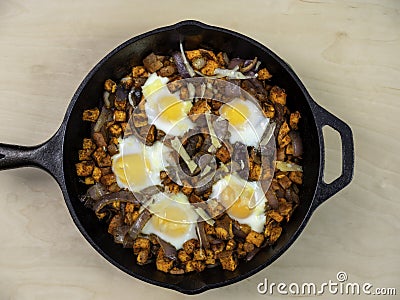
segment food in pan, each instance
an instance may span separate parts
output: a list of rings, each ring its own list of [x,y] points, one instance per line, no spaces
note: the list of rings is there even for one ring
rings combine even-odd
[[[93,209],[99,219],[108,223],[108,230],[115,242],[132,249],[139,265],[154,263],[158,270],[173,274],[182,274],[217,267],[232,271],[241,263],[250,260],[260,251],[276,242],[300,201],[299,194],[302,183],[301,157],[304,151],[298,130],[301,116],[298,111],[291,112],[285,103],[290,100],[284,90],[273,83],[273,75],[256,59],[228,58],[228,54],[204,49],[184,51],[181,44],[181,50],[170,55],[150,53],[143,61],[143,65],[134,66],[129,74],[119,80],[109,78],[104,84],[104,95],[101,106],[83,111],[83,120],[93,123],[91,136],[84,139],[76,165],[77,174],[89,188],[82,199],[87,206]]]

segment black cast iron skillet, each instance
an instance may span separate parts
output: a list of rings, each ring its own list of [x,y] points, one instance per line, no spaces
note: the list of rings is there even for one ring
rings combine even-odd
[[[326,200],[349,184],[353,176],[354,154],[352,132],[348,125],[315,103],[292,69],[281,59],[266,47],[247,37],[232,31],[207,25],[196,21],[184,21],[174,25],[157,29],[130,39],[112,51],[93,68],[80,85],[73,97],[61,126],[54,136],[41,145],[30,147],[0,144],[0,170],[29,166],[39,167],[50,173],[56,180],[60,186],[68,208],[74,222],[87,241],[105,258],[118,268],[132,276],[152,284],[176,290],[188,294],[194,294],[240,281],[263,269],[277,259],[295,240],[304,228],[314,210]],[[290,222],[286,225],[282,234],[275,246],[259,253],[253,260],[247,263],[241,262],[235,272],[224,271],[218,268],[208,269],[203,272],[184,275],[170,275],[157,271],[152,264],[143,267],[136,265],[131,249],[125,249],[113,242],[112,236],[107,233],[106,225],[99,222],[94,213],[85,207],[79,200],[79,196],[85,193],[87,186],[80,183],[75,171],[74,164],[78,161],[77,154],[83,138],[90,136],[90,125],[81,119],[83,110],[97,106],[102,97],[104,81],[109,78],[119,79],[130,70],[131,66],[141,64],[142,59],[151,52],[168,53],[172,50],[178,50],[181,39],[186,49],[206,47],[225,52],[231,57],[251,58],[257,56],[273,75],[274,83],[285,89],[288,95],[288,105],[290,109],[300,111],[302,116],[300,130],[304,145],[304,184],[300,193],[301,204],[297,209]],[[326,124],[340,133],[342,144],[342,174],[330,184],[324,183],[324,143],[322,129]]]

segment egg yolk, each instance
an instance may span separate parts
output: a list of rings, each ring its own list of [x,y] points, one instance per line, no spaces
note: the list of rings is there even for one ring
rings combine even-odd
[[[188,222],[186,213],[182,208],[174,206],[168,206],[162,208],[161,212],[156,212],[151,219],[152,225],[159,231],[168,235],[172,237],[178,237],[184,235],[189,230],[190,224],[184,222]]]
[[[171,95],[172,96],[168,96],[162,97],[159,101],[160,111],[160,118],[169,121],[175,122],[179,121],[186,112],[185,111],[186,106],[184,102],[180,101],[175,97]]]
[[[243,103],[235,103],[234,105],[226,104],[222,106],[220,112],[221,116],[228,120],[231,125],[236,126],[244,124],[250,114],[249,108]]]
[[[231,187],[232,186],[228,186],[220,193],[220,200],[227,209],[228,214],[232,216],[237,218],[242,219],[249,217],[255,207],[255,203],[254,190],[244,187],[239,196],[235,190],[235,186]],[[242,187],[237,187],[240,189]]]
[[[134,154],[129,154],[123,155],[117,158],[113,163],[113,170],[115,174],[120,180],[124,185],[142,186],[145,185],[148,178],[148,173],[150,169],[148,160],[144,158],[143,154],[139,153]]]

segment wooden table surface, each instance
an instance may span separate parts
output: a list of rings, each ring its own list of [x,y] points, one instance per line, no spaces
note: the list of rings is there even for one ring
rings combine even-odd
[[[316,211],[299,239],[272,265],[248,279],[233,285],[201,294],[198,298],[221,299],[266,298],[257,292],[257,285],[262,281],[293,283],[335,281],[338,271],[346,271],[348,282],[371,283],[374,287],[397,287],[397,296],[371,296],[367,299],[398,299],[400,292],[400,217],[400,158],[399,126],[400,104],[400,1],[231,1],[205,0],[194,3],[176,0],[151,2],[147,1],[31,1],[1,0],[0,6],[0,142],[27,145],[38,144],[51,136],[60,124],[73,93],[89,70],[106,54],[119,44],[133,36],[161,26],[172,24],[185,19],[195,19],[241,32],[261,42],[289,62],[317,102],[350,125],[354,133],[356,152],[355,176],[351,185],[330,199]],[[96,253],[78,231],[71,219],[58,186],[51,176],[39,169],[25,168],[0,172],[0,299],[162,299],[182,299],[188,296],[144,283],[121,272]],[[340,149],[337,133],[326,130],[327,178],[335,178],[340,171]],[[351,296],[325,293],[323,299],[346,299]],[[277,299],[286,297],[274,292]]]

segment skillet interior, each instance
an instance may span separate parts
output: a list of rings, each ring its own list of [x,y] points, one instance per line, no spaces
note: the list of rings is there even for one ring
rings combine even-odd
[[[198,293],[208,289],[226,285],[248,277],[271,263],[291,245],[303,228],[311,213],[320,167],[320,144],[312,108],[312,100],[295,74],[285,63],[268,49],[256,42],[239,34],[193,21],[186,21],[172,26],[161,28],[134,38],[124,43],[109,54],[90,72],[76,92],[67,113],[65,137],[63,145],[64,173],[66,187],[63,191],[70,212],[78,228],[93,247],[109,261],[128,274],[154,284],[190,294]],[[83,138],[90,136],[90,124],[81,120],[82,111],[98,105],[102,95],[104,81],[108,78],[119,79],[130,70],[131,66],[141,63],[142,59],[151,52],[160,53],[168,53],[172,50],[178,50],[180,37],[184,42],[185,49],[191,49],[202,47],[208,47],[218,51],[225,51],[231,57],[253,58],[255,56],[273,73],[273,83],[285,89],[288,95],[288,105],[291,110],[299,110],[302,116],[300,130],[304,145],[304,184],[300,195],[301,205],[296,210],[290,223],[285,226],[282,234],[275,246],[259,253],[253,260],[247,263],[241,262],[235,272],[224,271],[218,268],[181,276],[165,274],[156,270],[153,264],[142,267],[135,264],[135,260],[131,249],[125,249],[113,242],[112,236],[108,234],[106,225],[99,222],[94,213],[83,206],[79,199],[79,195],[83,194],[87,188],[76,175],[74,164],[78,161],[77,154]]]

